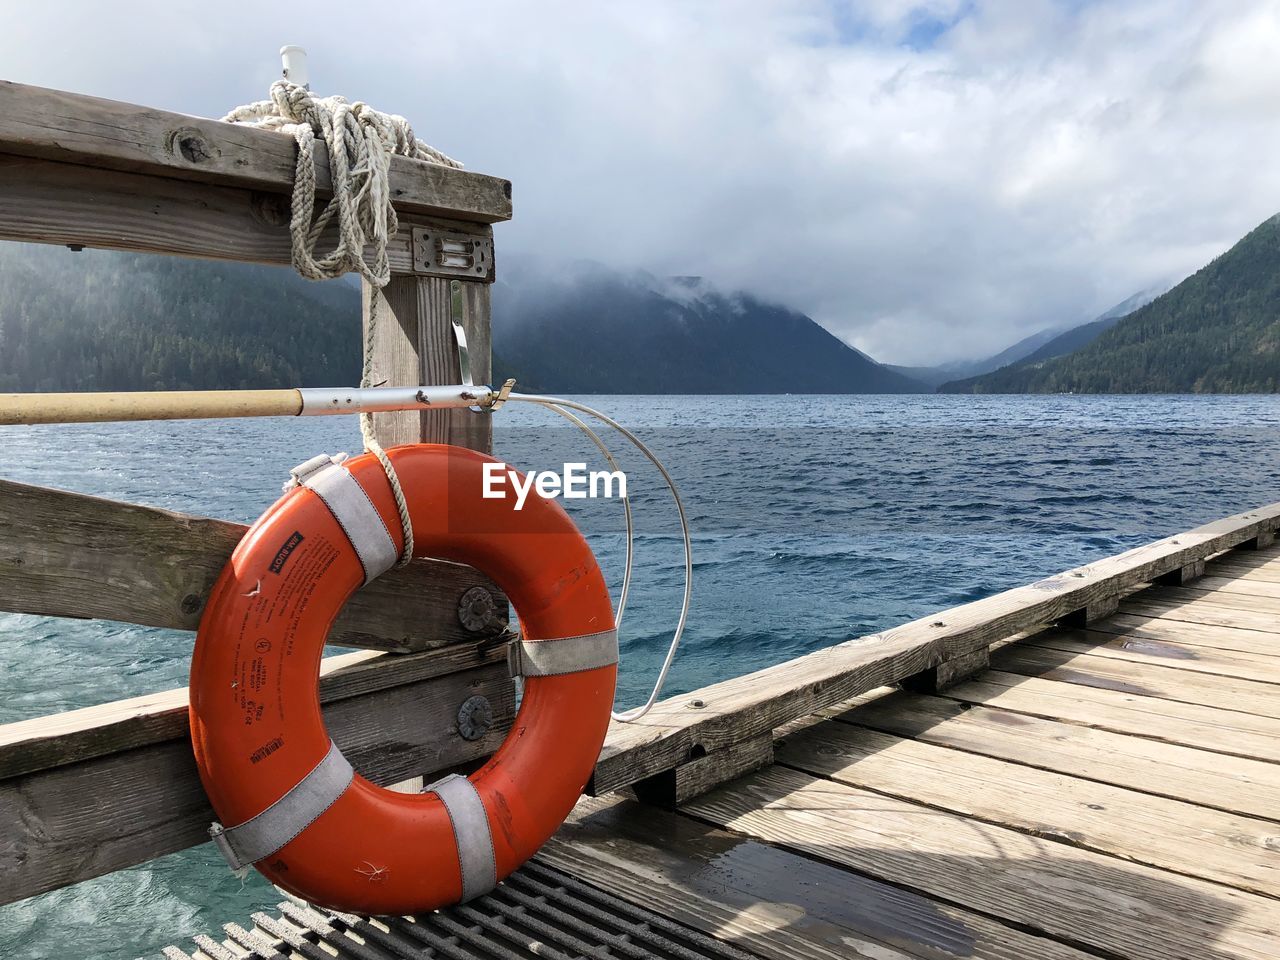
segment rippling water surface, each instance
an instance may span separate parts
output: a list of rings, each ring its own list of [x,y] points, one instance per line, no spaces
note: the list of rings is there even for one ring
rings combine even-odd
[[[614,397],[587,399],[642,432],[682,485],[695,531],[695,610],[667,692],[678,693],[983,596],[1247,508],[1280,500],[1280,400],[1272,397],[852,397]],[[346,419],[0,428],[1,477],[251,523],[275,497],[289,468],[317,452],[358,449],[355,421]],[[242,886],[206,846],[0,909],[0,958],[50,957],[113,960],[157,955],[160,946],[270,907],[279,897],[256,875]],[[186,684],[192,635],[111,623],[0,614],[0,723]],[[641,702],[669,639],[681,588],[678,530],[656,474],[620,447],[639,526],[636,580],[624,630],[620,703]],[[497,455],[523,468],[558,469],[565,460],[592,460],[590,443],[541,412],[512,405],[497,418]],[[609,501],[574,501],[569,509],[585,528],[616,591],[622,547],[620,508]]]

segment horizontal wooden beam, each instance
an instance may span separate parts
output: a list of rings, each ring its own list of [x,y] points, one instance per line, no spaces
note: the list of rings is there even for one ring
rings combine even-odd
[[[0,80],[0,153],[182,180],[288,194],[293,186],[297,145],[289,134]],[[511,219],[511,182],[502,179],[402,157],[392,159],[390,185],[396,209],[488,223]],[[321,191],[332,189],[328,160],[322,145],[317,145],[317,183]]]
[[[247,528],[243,525],[46,488],[0,480],[0,610],[40,615],[103,619],[185,630],[197,629],[208,593]],[[494,583],[470,567],[426,559],[386,573],[357,592],[342,611],[328,639],[337,645],[406,652],[496,636],[505,628],[507,601]],[[459,620],[459,604],[464,594],[476,586],[491,592],[499,616],[478,631],[469,631]]]
[[[188,738],[188,692],[184,687],[18,722],[0,725],[0,780],[96,758]],[[364,651],[325,658],[320,671],[320,701],[325,704],[506,662],[506,642],[459,644],[433,651],[403,656]]]
[[[697,760],[880,686],[892,684],[989,646],[993,643],[1115,597],[1191,563],[1269,534],[1280,525],[1280,502],[1214,522],[1057,575],[878,633],[841,643],[782,664],[663,701],[638,723],[613,724],[587,792],[599,796]]]
[[[185,689],[0,728],[0,766],[19,773],[0,779],[0,905],[105,874],[207,841],[207,828],[214,816],[200,783],[189,740]],[[497,750],[516,712],[515,696],[502,648],[485,651],[473,647],[404,657],[349,655],[339,669],[329,666],[321,683],[326,728],[358,772],[384,786],[473,762]],[[476,694],[489,699],[495,723],[479,740],[467,741],[456,730],[459,705]],[[448,675],[468,658],[474,665]]]
[[[0,154],[0,239],[288,266],[292,264],[288,196],[250,189],[206,184]],[[415,258],[414,231],[427,229],[492,242],[491,225],[407,213],[387,246],[391,272],[410,275],[420,270],[421,253]],[[331,249],[337,238],[333,230],[320,238],[319,249]],[[492,264],[482,279],[493,280]]]

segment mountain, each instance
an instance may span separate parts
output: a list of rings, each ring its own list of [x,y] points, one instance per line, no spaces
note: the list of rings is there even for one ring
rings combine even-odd
[[[257,388],[356,384],[360,375],[360,295],[358,286],[344,280],[314,284],[289,269],[32,245],[0,245],[0,391]],[[497,287],[494,297],[495,380],[515,372],[523,388],[562,392],[708,393],[751,392],[919,392],[926,388],[875,363],[799,313],[743,295],[722,295],[695,278],[667,281],[582,267],[555,271],[558,279],[549,283],[531,271]]]
[[[1017,365],[1028,365],[1072,353],[1090,343],[1105,331],[1113,326],[1121,319],[1170,289],[1171,284],[1166,284],[1136,293],[1113,307],[1091,322],[1072,328],[1054,337],[1037,349],[1018,360]]]
[[[1214,393],[1275,392],[1280,386],[1280,218],[1279,214],[1265,221],[1218,258],[1162,295],[1113,323],[1085,346],[1068,355],[1006,368],[978,379],[943,385],[944,392],[1022,393],[1027,392],[1150,393]]]
[[[574,268],[498,284],[494,292],[493,340],[520,375],[522,388],[567,393],[888,393],[924,392],[924,385],[872,361],[801,313],[740,293],[722,294],[698,278],[661,279],[645,274],[621,274],[591,263]]]
[[[1100,315],[1097,319],[1056,334],[1049,332],[1048,339],[1035,349],[1012,362],[1006,362],[998,369],[981,372],[989,375],[971,374],[963,378],[950,378],[936,385],[939,392],[951,393],[964,392],[1002,392],[974,389],[978,386],[1005,381],[1013,369],[1039,364],[1046,360],[1072,353],[1087,345],[1126,316],[1168,290],[1173,285],[1166,283],[1136,293]]]
[[[885,364],[887,368],[924,383],[928,386],[935,388],[947,382],[966,377],[970,377],[989,372],[1022,359],[1058,336],[1058,329],[1048,329],[1028,336],[997,354],[979,360],[955,361],[932,367],[913,367]]]
[[[343,282],[313,283],[287,269],[86,250],[74,253],[59,247],[7,244],[0,247],[0,391],[31,391],[250,388],[355,384],[361,373],[360,291]]]

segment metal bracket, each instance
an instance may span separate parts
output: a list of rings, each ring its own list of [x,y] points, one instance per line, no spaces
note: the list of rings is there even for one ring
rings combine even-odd
[[[493,242],[490,238],[415,226],[412,231],[413,270],[416,274],[464,278],[489,282],[495,279]]]
[[[512,377],[504,382],[488,405],[489,411],[495,411],[501,408],[508,400],[511,393],[516,385],[516,380]]]
[[[450,318],[457,349],[461,382],[465,386],[471,387],[475,386],[470,367],[468,345],[464,322],[464,299],[461,281],[453,280],[450,284]]]
[[[452,280],[450,284],[450,319],[456,343],[461,381],[465,387],[475,387],[470,366],[468,345],[464,322],[464,312],[465,308],[462,281]],[[486,412],[487,408],[478,404],[469,408],[474,412]]]

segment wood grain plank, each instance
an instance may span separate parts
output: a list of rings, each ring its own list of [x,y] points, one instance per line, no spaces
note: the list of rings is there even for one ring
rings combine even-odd
[[[372,291],[366,281],[364,293],[366,338],[372,309],[376,309],[372,380],[389,385],[446,384],[460,382],[458,354],[452,327],[451,281],[446,278],[396,275],[386,287]],[[463,409],[446,411],[408,411],[375,415],[375,432],[384,446],[413,442],[449,443],[490,453],[492,446],[492,414]],[[463,323],[467,337],[473,382],[486,384],[491,376],[489,283],[461,280]]]
[[[1241,610],[1218,604],[1197,601],[1178,603],[1161,602],[1138,595],[1125,605],[1124,614],[1127,622],[1145,618],[1154,621],[1175,621],[1192,625],[1229,628],[1233,631],[1250,632],[1261,635],[1271,642],[1271,651],[1280,657],[1280,623],[1274,613]],[[1216,631],[1203,631],[1201,635],[1211,637],[1224,635]],[[1193,636],[1193,631],[1183,630],[1183,636]],[[1240,594],[1223,594],[1253,600]],[[1153,626],[1164,626],[1161,622]]]
[[[765,733],[698,758],[680,766],[636,783],[633,787],[636,797],[645,803],[673,809],[686,800],[706,792],[715,786],[759,769],[773,763],[773,733]]]
[[[207,828],[213,817],[198,776],[189,740],[178,739],[0,780],[0,904],[105,874],[207,841]],[[338,700],[324,706],[325,726],[358,771],[383,786],[455,766],[490,754],[499,746],[515,713],[514,697],[504,664],[496,664]],[[474,694],[490,699],[497,723],[481,739],[467,742],[457,733],[456,717],[459,704]]]
[[[296,145],[291,135],[66,92],[0,81],[0,153],[64,162],[166,178],[235,186],[286,194],[291,192],[296,164]],[[490,223],[511,218],[511,185],[507,180],[402,157],[392,157],[389,191],[397,208]],[[328,159],[322,144],[317,144],[317,186],[323,193],[332,190]]]
[[[0,725],[0,780],[104,756],[189,738],[188,690],[184,687],[18,722]],[[321,702],[326,704],[477,668],[505,663],[505,644],[459,644],[437,650],[408,655],[392,655],[363,651],[323,659],[319,685]]]
[[[1236,593],[1217,592],[1180,600],[1145,591],[1132,596],[1122,605],[1129,616],[1146,616],[1197,624],[1228,627],[1262,633],[1272,638],[1273,648],[1280,655],[1280,622],[1275,613],[1267,610],[1252,610],[1230,605],[1233,601],[1241,605],[1256,602],[1267,604],[1279,602],[1280,598],[1266,598]],[[1218,598],[1220,603],[1206,602],[1206,597]]]
[[[1208,564],[1208,571],[1218,570],[1230,572],[1230,576],[1248,575],[1248,573],[1256,573],[1261,576],[1280,576],[1280,553],[1276,553],[1275,547],[1267,550],[1232,550],[1212,559]],[[1229,576],[1223,572],[1219,576]]]
[[[690,802],[682,809],[709,822],[960,906],[1010,921],[1079,946],[1135,960],[1219,960],[1227,957],[1273,960],[1280,909],[1275,900],[975,821],[966,817],[775,766]]]
[[[258,263],[290,267],[289,197],[250,190],[95,169],[86,184],[86,167],[0,154],[0,239]],[[393,272],[411,273],[415,268],[412,246],[412,229],[423,226],[490,239],[493,231],[489,225],[416,215],[403,217],[398,230],[388,241],[388,259]],[[321,235],[320,249],[331,249],[336,243],[336,228]]]
[[[1249,566],[1241,563],[1231,562],[1214,563],[1208,567],[1207,574],[1219,579],[1251,581],[1260,585],[1265,584],[1280,584],[1280,564],[1273,563],[1257,566]]]
[[[0,154],[0,239],[289,266],[291,262],[288,197],[236,188],[165,179]],[[412,270],[411,231],[406,225],[392,239],[387,252],[393,269]],[[321,245],[332,246],[336,233],[322,235]]]
[[[777,960],[835,960],[858,957],[868,960],[1083,960],[1091,955],[929,898],[671,813],[625,800],[584,800],[538,858],[594,886],[759,955]]]
[[[1215,569],[1195,583],[1196,588],[1201,589],[1273,598],[1280,597],[1280,582],[1263,579],[1251,574],[1232,575],[1232,571]]]
[[[1266,683],[1280,683],[1280,658],[1261,654],[1186,644],[1171,640],[1090,630],[1084,631],[1048,630],[1035,635],[1023,642],[1031,646],[1067,652],[1084,654],[1141,664],[1148,663],[1167,668],[1243,679]]]
[[[1028,677],[993,669],[977,680],[969,681],[945,692],[944,696],[968,703],[981,704],[1023,714],[1067,721],[1075,724],[1197,748],[1227,755],[1280,763],[1280,722],[1273,718],[1145,696],[1122,690]]]
[[[208,593],[247,528],[243,525],[35,486],[0,480],[0,609],[29,614],[105,619],[184,630],[196,630]],[[490,580],[469,567],[437,561],[416,561],[407,568],[392,570],[357,592],[341,613],[328,640],[333,644],[406,652],[498,635],[505,624],[497,623],[480,635],[466,631],[457,618],[459,598],[476,585],[491,590],[505,618],[505,597]]]
[[[787,736],[777,749],[777,762],[808,773],[1043,838],[1271,896],[1280,895],[1280,824],[1225,812],[920,741],[826,721]]]
[[[1012,762],[1258,818],[1280,820],[1280,764],[1230,756],[1072,723],[937,697],[918,696],[896,691],[847,710],[833,709],[829,714],[833,720]]]
[[[1198,584],[1193,584],[1174,590],[1153,590],[1146,594],[1134,597],[1156,602],[1183,603],[1193,602],[1211,604],[1234,610],[1259,612],[1273,615],[1280,614],[1280,597],[1267,597],[1237,593],[1228,593],[1212,589],[1201,589]]]
[[[1223,601],[1195,598],[1184,600],[1167,600],[1155,593],[1148,601],[1145,593],[1135,595],[1113,617],[1092,626],[1097,631],[1163,640],[1171,640],[1183,644],[1280,657],[1280,632],[1272,632],[1228,623],[1238,611],[1232,604],[1238,601],[1250,603],[1260,599],[1237,594],[1222,594]],[[1177,605],[1195,604],[1196,612],[1185,614],[1173,607]],[[1274,615],[1252,611],[1253,616],[1274,617]]]
[[[695,691],[703,707],[691,710],[687,694],[661,702],[640,722],[612,727],[588,790],[596,796],[687,762],[699,748],[708,752],[768,731],[869,690],[895,682],[1102,600],[1122,594],[1192,561],[1221,552],[1275,526],[1280,513],[1278,504],[1218,521],[1037,582],[917,620],[894,629],[832,646],[786,663]]]
[[[999,670],[1193,704],[1275,718],[1280,717],[1280,693],[1274,685],[1159,666],[1147,662],[1139,664],[1086,653],[1066,652],[1020,644],[1002,648],[993,659],[993,667]]]

